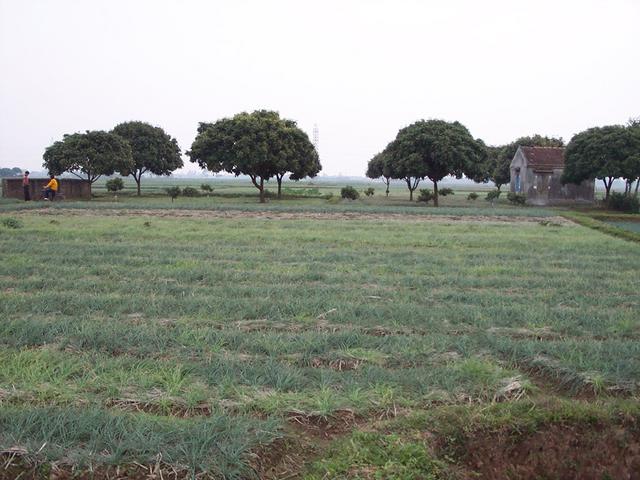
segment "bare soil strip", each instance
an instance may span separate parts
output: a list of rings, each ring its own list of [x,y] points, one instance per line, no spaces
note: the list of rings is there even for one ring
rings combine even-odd
[[[41,209],[26,210],[14,213],[21,215],[84,216],[124,216],[174,218],[215,219],[221,218],[226,219],[248,218],[255,219],[284,220],[400,220],[405,222],[470,223],[491,223],[495,224],[514,223],[541,223],[545,225],[558,226],[573,225],[573,222],[560,216],[546,217],[473,215],[437,215],[421,214],[415,215],[395,213],[339,212],[296,212],[221,210],[136,209],[68,209],[60,208],[52,209],[45,208]]]

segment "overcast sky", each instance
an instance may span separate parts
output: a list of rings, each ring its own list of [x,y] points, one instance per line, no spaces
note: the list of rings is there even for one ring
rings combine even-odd
[[[509,142],[519,136],[537,133],[566,138],[590,126],[622,123],[640,114],[640,0],[483,0],[346,0],[236,1],[158,0],[0,0],[0,166],[40,169],[44,148],[67,133],[92,129],[110,129],[121,121],[142,120],[162,127],[188,151],[199,123],[255,109],[273,109],[298,122],[311,138],[314,124],[319,126],[321,160],[326,174],[363,175],[368,160],[394,138],[398,129],[424,117],[459,121],[490,145]],[[187,162],[186,171],[199,168]]]

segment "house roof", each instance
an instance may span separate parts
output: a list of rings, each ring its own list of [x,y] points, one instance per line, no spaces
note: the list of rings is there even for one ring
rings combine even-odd
[[[564,156],[565,148],[561,147],[526,147],[522,146],[521,149],[527,160],[527,164],[535,170],[538,171],[551,171],[555,169],[564,169]]]

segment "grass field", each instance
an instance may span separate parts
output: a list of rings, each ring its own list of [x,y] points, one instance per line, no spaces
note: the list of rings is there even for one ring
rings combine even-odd
[[[27,471],[36,479],[54,469],[98,472],[106,478],[123,471],[138,479],[159,472],[179,478],[187,474],[229,478],[470,478],[474,470],[487,475],[464,446],[483,438],[478,432],[512,435],[569,425],[577,432],[591,424],[606,430],[600,437],[616,445],[605,426],[622,425],[631,432],[630,449],[638,439],[640,359],[639,245],[557,218],[551,210],[452,206],[450,210],[398,205],[304,203],[282,204],[209,203],[210,198],[171,202],[152,199],[58,204],[46,209],[18,210],[19,204],[3,204],[0,217],[17,219],[0,225],[0,446],[8,475]],[[602,472],[615,476],[620,471],[603,463]]]

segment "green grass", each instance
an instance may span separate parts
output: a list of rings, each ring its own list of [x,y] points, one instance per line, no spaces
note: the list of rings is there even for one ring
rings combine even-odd
[[[385,418],[398,413],[506,402],[517,406],[540,393],[536,375],[553,380],[569,394],[587,391],[606,399],[609,393],[637,396],[640,361],[637,277],[640,266],[640,246],[573,223],[556,227],[553,221],[474,221],[471,208],[456,220],[415,221],[415,217],[363,219],[273,219],[237,216],[229,218],[175,218],[145,214],[101,215],[101,207],[83,213],[85,202],[51,206],[52,215],[11,211],[22,223],[22,229],[0,227],[0,449],[22,445],[41,458],[69,457],[80,464],[151,462],[159,452],[168,463],[231,478],[251,477],[251,455],[283,435],[290,415],[329,421],[350,410],[361,418]],[[426,452],[419,454],[416,440],[387,432],[357,435],[333,464],[319,467],[339,475],[356,456],[362,468],[372,464],[388,478],[437,475],[443,464]],[[534,209],[495,209],[498,215],[527,212]],[[152,214],[160,200],[142,200]],[[195,199],[194,208],[214,208],[203,199]],[[313,206],[287,207],[281,209],[316,211]]]

